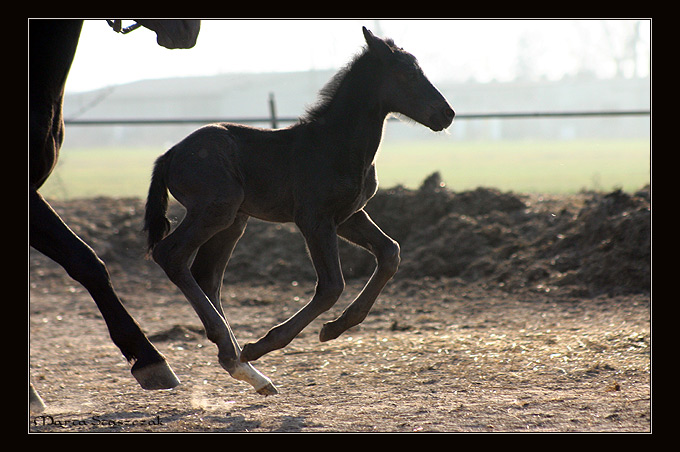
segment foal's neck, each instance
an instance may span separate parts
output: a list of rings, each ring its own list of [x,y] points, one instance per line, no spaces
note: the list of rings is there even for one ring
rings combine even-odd
[[[316,117],[314,122],[326,130],[340,149],[363,161],[365,167],[373,162],[381,139],[385,120],[388,113],[384,108],[379,97],[380,69],[374,67],[375,63],[365,58],[359,57],[347,71],[343,78],[338,81],[335,91],[322,110]]]

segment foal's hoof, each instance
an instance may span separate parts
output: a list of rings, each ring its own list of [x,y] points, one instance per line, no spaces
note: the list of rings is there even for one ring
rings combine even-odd
[[[133,365],[131,372],[143,389],[151,390],[170,389],[179,385],[180,381],[174,372],[167,363],[166,361],[161,361],[152,364],[148,364],[142,367],[137,367],[137,364]]]
[[[338,327],[337,323],[333,322],[328,322],[323,325],[319,334],[319,341],[324,342],[335,339],[341,335],[345,330],[339,327]]]
[[[270,383],[265,386],[255,391],[257,392],[257,393],[265,396],[274,395],[278,394],[278,391],[275,386],[271,383]]]
[[[264,375],[248,363],[244,363],[240,362],[234,366],[232,363],[226,363],[226,365],[221,362],[223,366],[230,374],[234,378],[250,384],[254,388],[257,393],[265,396],[278,394],[278,391],[269,378]]]
[[[239,359],[241,363],[245,363],[256,360],[262,356],[262,353],[258,353],[256,350],[257,346],[256,343],[248,343],[243,346]]]

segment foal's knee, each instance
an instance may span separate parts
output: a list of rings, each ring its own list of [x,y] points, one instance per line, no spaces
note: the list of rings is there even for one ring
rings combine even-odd
[[[317,287],[317,294],[322,297],[333,301],[337,300],[341,295],[345,288],[345,282],[340,280],[327,284]]]
[[[400,246],[396,241],[392,240],[390,243],[385,245],[377,254],[378,264],[381,269],[393,276],[397,271],[400,261]]]
[[[344,281],[341,280],[321,285],[321,284],[317,285],[315,296],[320,311],[326,311],[334,305],[344,291],[345,285]]]

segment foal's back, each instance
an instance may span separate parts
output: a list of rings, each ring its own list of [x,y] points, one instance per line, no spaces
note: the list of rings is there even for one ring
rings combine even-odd
[[[290,129],[269,130],[228,123],[217,123],[199,128],[168,151],[167,185],[174,197],[188,209],[212,199],[222,199],[226,202],[238,202],[242,213],[268,221],[284,222],[293,221],[292,205],[292,164],[296,138]]]

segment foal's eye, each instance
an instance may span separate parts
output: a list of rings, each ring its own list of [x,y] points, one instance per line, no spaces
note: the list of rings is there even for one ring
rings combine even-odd
[[[419,72],[417,68],[412,66],[405,68],[400,72],[399,76],[402,81],[413,81],[417,79]]]

